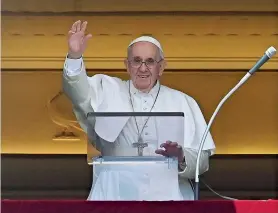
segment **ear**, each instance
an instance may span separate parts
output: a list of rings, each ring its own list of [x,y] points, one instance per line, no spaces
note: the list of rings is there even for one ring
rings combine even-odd
[[[159,76],[162,76],[163,72],[166,67],[167,63],[166,60],[163,60],[160,64]]]
[[[128,64],[128,60],[126,59],[125,58],[124,62],[127,72],[130,73],[129,67]]]

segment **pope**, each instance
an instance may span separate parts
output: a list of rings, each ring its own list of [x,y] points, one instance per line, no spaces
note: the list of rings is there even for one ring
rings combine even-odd
[[[206,127],[206,121],[196,101],[189,95],[161,84],[160,79],[167,64],[162,46],[155,38],[148,36],[142,36],[131,41],[127,48],[127,56],[123,62],[130,79],[126,81],[109,75],[99,74],[92,76],[87,75],[83,56],[92,34],[86,34],[87,22],[79,20],[73,24],[68,33],[68,52],[65,60],[63,72],[63,90],[72,102],[74,112],[82,128],[88,134],[89,124],[86,116],[90,112],[121,112],[125,111],[146,112],[184,112],[184,137],[183,141],[165,140],[162,144],[157,144],[157,139],[163,132],[157,128],[156,118],[124,120],[116,124],[111,128],[103,126],[98,127],[103,134],[100,138],[103,155],[115,156],[132,155],[137,151],[133,148],[134,141],[147,141],[147,145],[141,154],[148,156],[159,156],[176,157],[178,161],[178,183],[175,183],[174,177],[162,169],[155,172],[150,171],[147,177],[141,178],[144,169],[139,166],[128,171],[122,172],[108,171],[99,178],[100,182],[92,187],[88,200],[194,200],[193,187],[191,181],[195,176],[197,153],[201,139]],[[212,137],[209,133],[201,153],[200,168],[200,174],[209,170],[209,157],[215,153],[215,145]],[[168,183],[161,181],[167,177],[169,181],[173,178],[173,183]]]

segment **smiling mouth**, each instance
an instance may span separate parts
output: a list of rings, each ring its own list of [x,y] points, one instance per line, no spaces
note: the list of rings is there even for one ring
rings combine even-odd
[[[139,78],[144,79],[148,78],[150,75],[138,75]]]

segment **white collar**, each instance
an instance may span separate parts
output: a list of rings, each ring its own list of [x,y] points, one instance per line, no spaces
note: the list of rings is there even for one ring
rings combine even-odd
[[[159,90],[160,84],[160,83],[158,80],[157,82],[154,86],[150,91],[146,93],[141,91],[136,88],[135,87],[132,81],[130,80],[126,82],[129,84],[130,84],[130,91],[131,95],[137,95],[135,94],[144,95],[150,95],[154,97],[156,96]]]

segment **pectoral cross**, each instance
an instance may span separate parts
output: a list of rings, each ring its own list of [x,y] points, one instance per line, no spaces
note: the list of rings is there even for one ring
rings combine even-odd
[[[138,141],[139,142],[133,143],[133,147],[137,148],[138,150],[138,156],[143,156],[143,149],[148,146],[148,143],[144,143],[141,137],[140,137]]]

